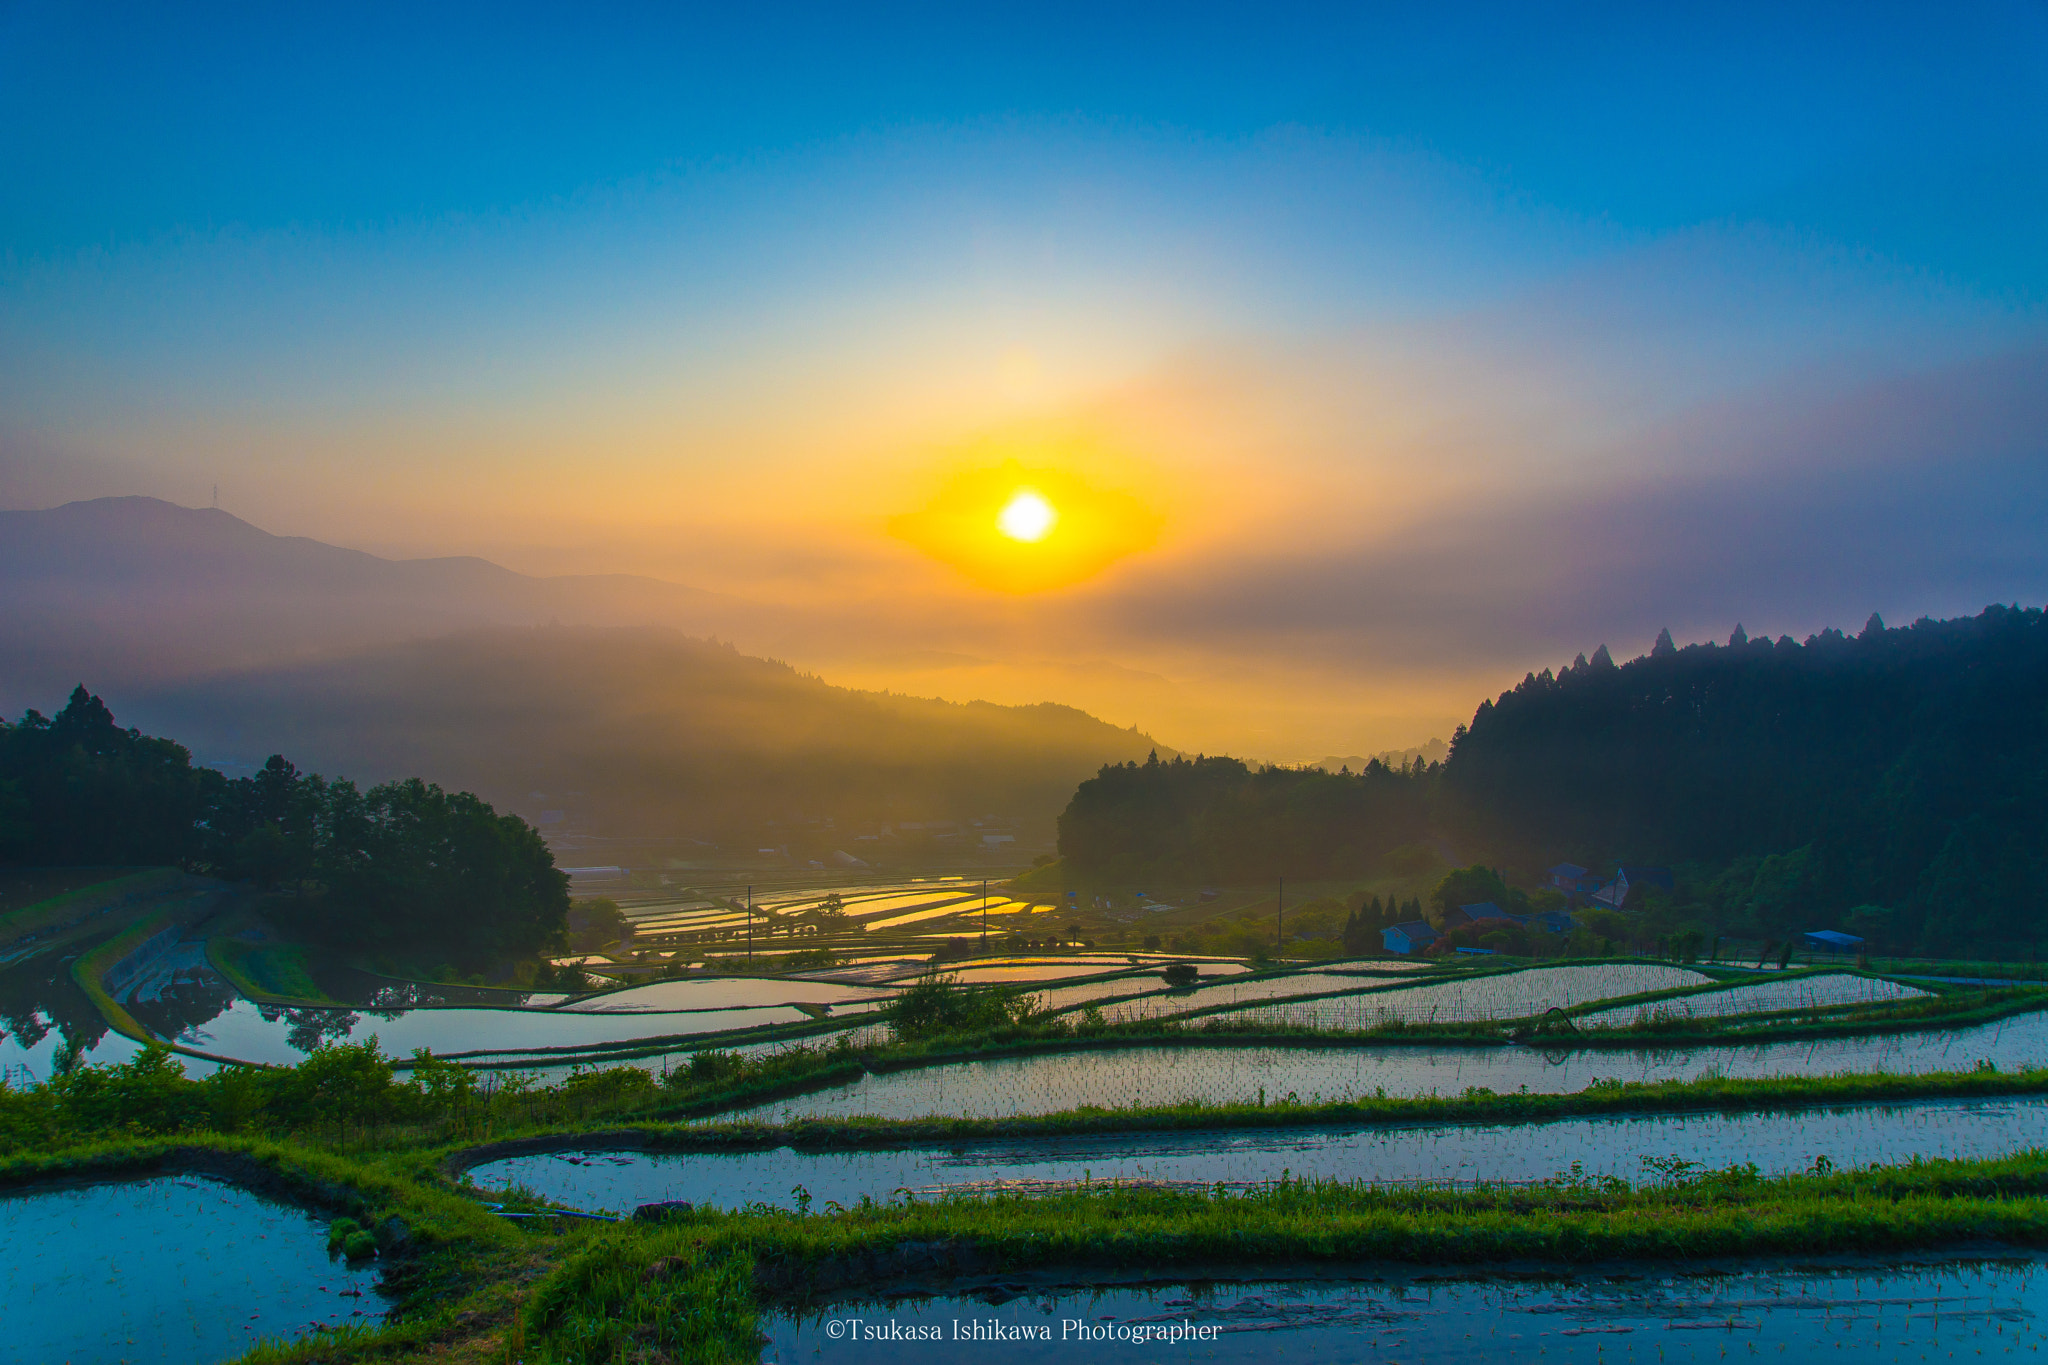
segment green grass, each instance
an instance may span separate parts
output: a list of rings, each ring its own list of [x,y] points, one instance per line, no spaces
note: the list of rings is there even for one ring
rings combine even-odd
[[[785,1146],[804,1151],[900,1149],[983,1141],[1190,1130],[1479,1123],[1532,1124],[1575,1118],[1657,1113],[1779,1113],[1847,1105],[2048,1094],[2048,1066],[2009,1073],[1987,1069],[1921,1075],[1853,1074],[1825,1077],[1739,1079],[1708,1077],[1690,1081],[1596,1082],[1586,1090],[1566,1094],[1498,1093],[1478,1087],[1448,1096],[1372,1097],[1329,1102],[1280,1099],[1262,1105],[1189,1102],[1130,1109],[1083,1108],[1053,1114],[997,1118],[801,1119],[783,1123],[737,1122],[681,1125],[600,1120],[577,1127],[510,1132],[482,1147],[448,1148],[439,1159],[442,1170],[455,1171],[520,1150],[540,1150],[554,1132],[563,1146],[602,1147],[609,1135],[618,1146],[673,1151],[767,1150]]]
[[[59,871],[17,874],[25,885],[67,888],[0,914],[0,941],[116,902],[126,897],[178,882],[185,875],[175,868],[152,868],[140,870],[126,869],[81,870],[71,874]]]
[[[73,978],[112,1028],[135,1041],[148,1043],[156,1040],[105,989],[102,978],[106,971],[150,937],[173,923],[169,910],[162,910],[136,921],[126,930],[98,946],[75,961],[71,970]]]
[[[325,1005],[338,1004],[321,990],[309,972],[304,947],[254,943],[234,938],[214,937],[207,941],[206,950],[209,963],[245,996],[263,1003]]]
[[[144,1142],[119,1137],[0,1160],[0,1190],[182,1170],[211,1174],[378,1229],[396,1217],[408,1233],[402,1245],[386,1235],[387,1271],[403,1302],[396,1322],[256,1348],[251,1363],[462,1360],[536,1362],[751,1361],[761,1313],[820,1294],[862,1294],[906,1279],[943,1291],[960,1279],[1021,1271],[1209,1273],[1220,1263],[1252,1273],[1379,1259],[1447,1266],[1919,1250],[1968,1245],[2048,1246],[2048,1153],[1761,1179],[1753,1169],[1671,1171],[1650,1185],[1568,1176],[1535,1185],[1379,1188],[1356,1182],[1282,1180],[1238,1194],[1092,1185],[1045,1194],[911,1198],[808,1211],[701,1211],[661,1224],[506,1223],[457,1190],[445,1169],[463,1154],[386,1131],[383,1151],[349,1154],[309,1142],[189,1135]],[[1935,1076],[1856,1076],[1596,1086],[1577,1095],[1489,1095],[1256,1106],[1186,1105],[1148,1111],[1084,1111],[1035,1119],[805,1122],[777,1127],[646,1128],[631,1134],[637,1144],[681,1150],[791,1145],[814,1150],[1076,1133],[1323,1123],[1532,1122],[1575,1115],[1687,1109],[1770,1110],[1857,1102],[2048,1093],[2048,1068],[2007,1075],[1986,1069]]]
[[[760,1311],[913,1282],[944,1293],[961,1281],[1019,1272],[1138,1272],[1168,1281],[1180,1269],[1211,1277],[1219,1264],[1247,1274],[1383,1261],[1441,1266],[1539,1262],[1554,1265],[1745,1256],[1922,1250],[1965,1244],[2048,1246],[2048,1154],[2031,1153],[2002,1161],[1922,1163],[1876,1171],[1759,1179],[1751,1167],[1693,1174],[1648,1188],[1566,1179],[1534,1187],[1388,1190],[1341,1182],[1284,1181],[1237,1195],[1097,1185],[1050,1195],[993,1195],[874,1203],[804,1215],[780,1211],[692,1214],[655,1227],[623,1224],[573,1235],[567,1256],[535,1293],[523,1318],[525,1361],[752,1360]]]
[[[395,1216],[422,1245],[464,1242],[506,1246],[517,1234],[473,1201],[379,1161],[354,1158],[296,1143],[202,1134],[155,1140],[111,1139],[0,1159],[0,1189],[16,1189],[52,1181],[105,1180],[137,1177],[171,1170],[216,1174],[239,1185],[323,1211],[349,1215],[369,1227]]]

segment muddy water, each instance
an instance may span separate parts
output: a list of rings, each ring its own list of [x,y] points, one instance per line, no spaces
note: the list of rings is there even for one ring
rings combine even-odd
[[[0,1200],[0,1365],[111,1365],[121,1361],[198,1365],[239,1356],[262,1338],[295,1338],[317,1326],[374,1320],[387,1306],[375,1292],[375,1264],[354,1270],[326,1255],[325,1220],[206,1178],[179,1176],[14,1194]]]
[[[931,1149],[821,1153],[790,1150],[705,1154],[575,1151],[504,1159],[474,1168],[471,1179],[489,1189],[516,1184],[576,1208],[624,1213],[643,1203],[676,1199],[731,1208],[761,1202],[790,1206],[800,1185],[820,1207],[827,1199],[851,1206],[865,1195],[885,1202],[899,1187],[932,1193],[1117,1180],[1242,1187],[1282,1176],[1402,1183],[1430,1181],[1537,1181],[1560,1175],[1577,1162],[1581,1176],[1615,1176],[1636,1183],[1658,1178],[1644,1160],[1676,1158],[1714,1168],[1754,1161],[1767,1176],[1802,1171],[1824,1155],[1837,1169],[1926,1158],[1986,1158],[2048,1145],[2048,1098],[1857,1106],[1790,1114],[1639,1116],[1520,1125],[1452,1125],[1387,1129],[1330,1128],[1104,1136],[967,1144]]]
[[[1721,1365],[1726,1361],[1837,1362],[1884,1365],[1985,1358],[2037,1359],[2047,1346],[2048,1276],[2038,1256],[2009,1259],[1779,1266],[1690,1274],[1665,1268],[1553,1278],[1464,1278],[1418,1270],[1351,1280],[1209,1282],[1080,1288],[997,1287],[986,1294],[835,1306],[804,1315],[764,1317],[763,1362],[870,1365],[914,1359],[925,1364],[1196,1360],[1215,1365],[1269,1365],[1278,1360],[1557,1365]],[[1132,1339],[1177,1330],[1183,1339],[1138,1344]],[[1043,1339],[989,1340],[1001,1332]]]

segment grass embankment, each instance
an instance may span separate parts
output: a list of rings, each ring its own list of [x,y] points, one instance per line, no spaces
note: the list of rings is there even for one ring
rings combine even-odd
[[[1716,1174],[1680,1171],[1675,1183],[1637,1190],[1620,1181],[1563,1179],[1525,1188],[1377,1189],[1359,1184],[1280,1182],[1239,1195],[1096,1186],[1039,1196],[963,1197],[804,1211],[699,1212],[665,1224],[504,1223],[452,1188],[422,1130],[373,1125],[335,1133],[355,1154],[318,1146],[319,1128],[291,1141],[194,1133],[85,1143],[0,1161],[0,1188],[182,1171],[210,1174],[367,1223],[380,1232],[402,1306],[397,1322],[258,1349],[251,1361],[475,1360],[541,1362],[753,1360],[761,1305],[1031,1271],[1067,1275],[1255,1274],[1373,1259],[1462,1264],[1893,1250],[1986,1242],[2048,1246],[2048,1154],[1762,1181],[1751,1168]],[[1492,1095],[1356,1101],[1340,1105],[1205,1106],[997,1121],[851,1122],[710,1130],[643,1130],[639,1145],[871,1145],[1157,1128],[1350,1122],[1533,1121],[1572,1114],[1694,1108],[1780,1108],[1881,1099],[2003,1095],[2048,1091],[2048,1070],[2009,1076],[1986,1070],[1952,1075],[1600,1085],[1577,1096]],[[342,1081],[369,1064],[365,1053],[353,1068],[332,1067],[307,1093],[338,1100]],[[138,1063],[115,1071],[136,1084],[199,1086]],[[124,1111],[109,1109],[103,1131],[119,1130]],[[262,1084],[285,1087],[294,1073],[275,1072]],[[164,1100],[134,1111],[160,1115]]]
[[[1568,1031],[1552,1028],[1541,1030],[1542,1043],[1594,1047],[1667,1047],[1677,1045],[1743,1045],[1966,1028],[2048,1008],[2048,989],[2033,987],[1992,988],[1951,987],[1923,998],[1881,1002],[1796,1007],[1739,1016],[1698,1018],[1652,1013],[1625,1024],[1590,1026]],[[1574,1020],[1591,1013],[1638,1005],[1654,1006],[1657,1000],[1630,998],[1620,1002],[1604,1001],[1568,1012]],[[1823,972],[1827,975],[1865,975],[1884,980],[1872,974]],[[1684,994],[1726,994],[1712,989]]]
[[[160,910],[137,921],[127,929],[76,960],[72,966],[72,976],[111,1027],[131,1039],[146,1044],[160,1041],[143,1028],[105,988],[102,978],[106,971],[151,937],[174,923],[170,910]]]
[[[1463,1124],[1523,1125],[1580,1118],[1663,1113],[1774,1113],[1865,1104],[2048,1095],[2048,1066],[2007,1074],[1988,1069],[1912,1076],[1880,1073],[1819,1077],[1638,1082],[1598,1081],[1583,1091],[1562,1094],[1498,1093],[1476,1087],[1450,1096],[1374,1097],[1322,1102],[1283,1097],[1261,1105],[1192,1102],[1130,1109],[1083,1108],[1053,1114],[997,1118],[801,1119],[779,1124],[743,1122],[683,1126],[651,1122],[622,1127],[615,1121],[503,1137],[486,1145],[446,1151],[440,1168],[453,1172],[505,1156],[570,1147],[689,1151],[767,1150],[782,1147],[805,1151],[904,1149],[960,1143],[1125,1133],[1337,1126],[1352,1128]]]
[[[1280,1008],[1342,1000],[1369,1006],[1375,996],[1444,981],[1442,975],[1419,976],[1361,990],[1338,990],[1250,1004],[1234,1003],[1198,1008],[1168,1019],[1112,1027],[1125,1034],[1153,1024],[1199,1029],[1205,1039],[1224,1033],[1256,1033],[1293,1042],[1328,1037],[1364,1042],[1483,1045],[1510,1042],[1539,1042],[1547,1048],[1614,1048],[1739,1045],[1966,1027],[2048,1008],[2048,989],[2029,987],[1990,989],[1932,983],[1917,986],[1933,998],[1795,1006],[1767,1012],[1724,1017],[1651,1014],[1629,1023],[1580,1027],[1577,1021],[1589,1015],[1634,1007],[1647,1007],[1704,995],[1725,995],[1755,985],[1838,976],[1890,981],[1895,979],[1852,968],[1823,967],[1761,978],[1749,973],[1710,971],[1717,979],[1701,984],[1589,1001],[1551,1015],[1458,1024],[1391,1020],[1364,1029],[1344,1030],[1280,1023],[1232,1023],[1232,1016],[1249,1009]],[[1463,975],[1460,981],[1510,975],[1529,966],[1672,965],[1647,959],[1602,959],[1595,962],[1539,962]],[[1157,992],[1118,1003],[1165,999],[1168,992]]]
[[[1502,1047],[1526,1040],[1550,1050],[1740,1046],[1964,1027],[2048,1008],[2048,992],[2013,992],[2001,999],[1911,1001],[1884,1007],[1847,1007],[1853,1011],[1834,1018],[1778,1017],[1755,1029],[1711,1027],[1711,1019],[1691,1028],[1660,1027],[1533,1031],[1532,1023],[1413,1024],[1396,1020],[1367,1030],[1351,1031],[1207,1018],[1193,1023],[1165,1020],[1077,1028],[1064,1022],[1019,1025],[977,1033],[857,1048],[792,1048],[786,1053],[751,1059],[729,1088],[699,1092],[663,1111],[669,1117],[700,1117],[856,1081],[864,1074],[1057,1053],[1159,1047],[1262,1047],[1349,1048],[1366,1045]]]
[[[386,1163],[351,1158],[297,1144],[205,1134],[156,1140],[110,1140],[0,1159],[0,1192],[20,1194],[39,1186],[130,1180],[168,1174],[209,1176],[327,1216],[349,1217],[371,1231],[383,1263],[382,1288],[399,1300],[393,1321],[322,1331],[292,1343],[263,1343],[243,1358],[250,1362],[442,1359],[448,1342],[500,1331],[515,1319],[527,1287],[548,1269],[545,1247],[473,1200],[394,1170]]]
[[[1283,1181],[1237,1194],[1098,1185],[1053,1194],[964,1196],[805,1211],[691,1212],[657,1223],[526,1225],[518,1235],[550,1266],[513,1317],[446,1313],[347,1341],[330,1340],[252,1356],[252,1360],[517,1359],[523,1362],[748,1361],[757,1359],[761,1313],[825,1299],[958,1290],[1023,1274],[1078,1283],[1105,1278],[1163,1281],[1328,1270],[1378,1261],[1472,1268],[1760,1256],[2048,1246],[2048,1155],[2033,1153],[1996,1161],[1923,1163],[1865,1171],[1759,1179],[1752,1168],[1683,1173],[1675,1180],[1637,1189],[1617,1180],[1562,1179],[1529,1188],[1384,1189],[1343,1182]]]
[[[340,1004],[322,991],[310,973],[303,947],[257,942],[218,936],[208,939],[205,949],[209,963],[243,995],[257,1002],[290,1006],[334,1006]]]
[[[1748,1168],[1700,1175],[1642,1190],[1611,1181],[1565,1182],[1508,1190],[1384,1190],[1337,1182],[1285,1182],[1240,1194],[1096,1186],[1055,1195],[1001,1195],[863,1205],[819,1213],[689,1213],[658,1225],[617,1225],[568,1235],[559,1267],[535,1291],[520,1321],[523,1361],[753,1360],[762,1309],[907,1292],[947,1292],[1028,1272],[1082,1283],[1107,1277],[1170,1282],[1176,1274],[1213,1278],[1385,1262],[1469,1267],[1930,1249],[1965,1244],[2048,1246],[2048,1156],[2033,1154],[1998,1162],[1928,1163],[1879,1171],[1760,1179]]]
[[[73,875],[41,874],[51,887],[64,887],[51,894],[0,913],[0,941],[112,907],[136,895],[163,889],[180,881],[186,875],[176,868],[82,870]]]
[[[159,1173],[194,1173],[215,1175],[251,1190],[327,1212],[346,1214],[368,1224],[382,1224],[394,1216],[404,1224],[406,1238],[422,1245],[468,1239],[506,1245],[516,1238],[506,1225],[474,1201],[395,1172],[383,1164],[289,1142],[203,1133],[154,1139],[112,1139],[0,1158],[0,1190],[44,1183],[127,1179]]]

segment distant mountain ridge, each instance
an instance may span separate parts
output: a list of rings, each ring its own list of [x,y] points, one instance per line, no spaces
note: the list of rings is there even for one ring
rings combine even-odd
[[[306,767],[372,781],[415,772],[530,816],[561,809],[580,828],[623,834],[676,833],[717,842],[765,839],[778,847],[817,820],[843,831],[897,821],[969,820],[992,814],[1017,820],[1032,837],[1049,838],[1053,816],[1078,782],[1103,763],[1139,758],[1159,745],[1140,731],[1118,729],[1070,707],[953,703],[844,689],[725,646],[658,629],[543,627],[475,630],[200,679],[141,694],[130,708],[135,724],[180,738],[201,754],[253,762],[276,749]]]
[[[1068,707],[961,704],[847,690],[699,637],[758,625],[761,610],[736,599],[632,575],[535,578],[477,558],[392,560],[303,538],[274,536],[220,510],[183,508],[148,498],[110,498],[0,518],[0,715],[54,709],[77,683],[105,696],[126,723],[185,742],[200,760],[258,763],[278,751],[306,768],[368,782],[414,773],[536,818],[555,811],[585,830],[747,840],[800,838],[817,823],[962,820],[995,813],[1044,838],[1073,787],[1104,763],[1137,758],[1162,745]]]
[[[1302,765],[1333,773],[1348,770],[1355,772],[1362,771],[1369,762],[1376,761],[1384,766],[1394,768],[1405,767],[1419,759],[1425,764],[1439,763],[1448,757],[1450,747],[1448,742],[1440,738],[1433,738],[1421,745],[1399,750],[1388,750],[1369,755],[1329,755]]]
[[[53,705],[82,679],[111,694],[213,671],[312,656],[482,625],[540,625],[559,618],[586,625],[663,625],[711,634],[727,630],[756,610],[734,599],[657,579],[625,575],[532,577],[475,557],[393,560],[304,538],[272,535],[222,510],[186,508],[144,496],[75,502],[43,511],[0,511],[0,708],[17,714],[26,705]]]

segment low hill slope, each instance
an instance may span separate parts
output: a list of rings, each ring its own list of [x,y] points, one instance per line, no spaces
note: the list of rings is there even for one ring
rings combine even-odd
[[[717,840],[768,838],[797,847],[843,842],[855,825],[1004,816],[1023,821],[1023,835],[1042,838],[1075,784],[1104,763],[1143,757],[1155,742],[1067,707],[964,704],[847,690],[724,646],[660,629],[546,627],[468,631],[306,661],[236,671],[140,693],[124,711],[145,728],[181,736],[201,758],[253,761],[280,750],[304,767],[369,781],[412,772],[531,816],[561,809],[575,826],[613,833],[670,833]]]

